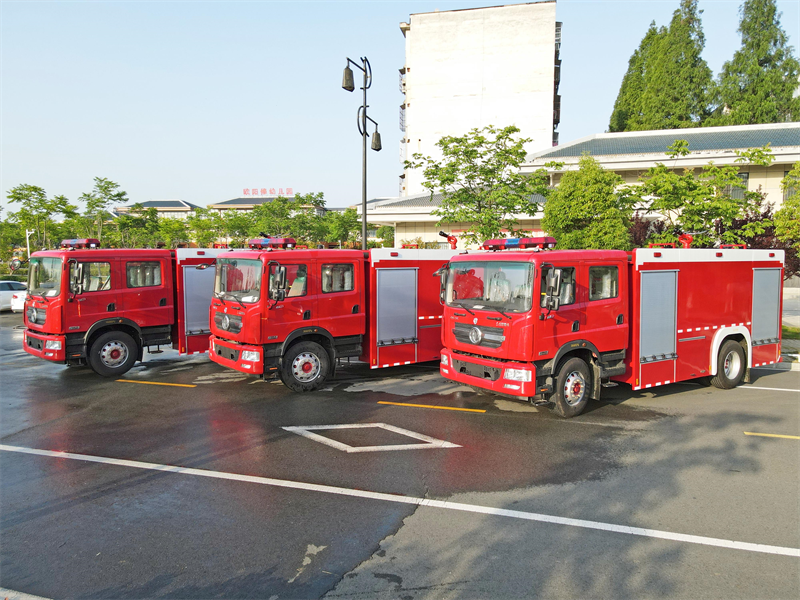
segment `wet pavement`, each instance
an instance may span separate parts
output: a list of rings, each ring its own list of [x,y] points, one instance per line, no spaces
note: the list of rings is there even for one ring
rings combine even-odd
[[[530,520],[534,514],[795,549],[800,545],[799,440],[745,436],[743,432],[800,435],[800,373],[754,370],[754,383],[728,392],[682,383],[643,394],[623,385],[604,390],[604,399],[578,418],[564,421],[544,409],[468,390],[439,378],[436,364],[372,371],[361,365],[343,366],[324,391],[295,395],[281,385],[222,369],[203,356],[179,357],[172,351],[149,357],[119,381],[100,378],[90,370],[50,364],[23,353],[17,315],[0,314],[1,381],[0,430],[0,587],[51,598],[337,598],[700,597],[779,598],[800,596],[800,557],[568,525]],[[28,448],[82,456],[32,455]],[[285,428],[306,428],[334,444]]]

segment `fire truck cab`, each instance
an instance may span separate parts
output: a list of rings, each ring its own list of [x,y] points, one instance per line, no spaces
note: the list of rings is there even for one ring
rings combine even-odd
[[[63,240],[60,250],[39,251],[33,254],[29,262],[28,294],[25,305],[23,346],[26,352],[43,359],[70,365],[87,365],[100,375],[111,377],[122,375],[143,357],[144,349],[170,345],[185,354],[205,352],[208,342],[208,313],[213,283],[213,272],[197,270],[196,265],[209,263],[220,250],[206,249],[101,249],[98,240],[92,239]]]
[[[215,286],[210,318],[210,358],[225,367],[262,377],[277,375],[288,388],[299,392],[319,389],[334,373],[337,360],[352,357],[368,363],[372,369],[438,359],[441,346],[441,306],[439,302],[439,279],[432,275],[455,254],[456,250],[374,249],[369,251],[332,249],[294,249],[293,239],[271,238],[250,240],[250,250],[233,251],[217,258]]]
[[[599,399],[603,381],[629,382],[634,391],[700,377],[723,389],[736,386],[746,377],[748,367],[780,361],[780,322],[783,252],[778,250],[641,248],[630,252],[607,250],[549,250],[556,245],[553,238],[529,238],[521,240],[491,240],[483,245],[489,252],[454,256],[442,278],[443,314],[443,346],[440,368],[442,376],[484,390],[550,406],[560,415],[568,418],[582,413],[589,399]]]

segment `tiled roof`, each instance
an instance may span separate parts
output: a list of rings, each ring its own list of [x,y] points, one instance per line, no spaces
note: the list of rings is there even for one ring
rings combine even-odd
[[[411,196],[388,199],[379,199],[382,203],[374,205],[368,207],[368,211],[373,210],[391,210],[401,208],[427,208],[441,206],[444,194],[438,193],[432,195],[429,193],[425,193]],[[534,194],[532,200],[538,203],[544,203],[545,199],[542,195]]]
[[[139,203],[143,206],[143,208],[172,209],[195,210],[199,207],[195,205],[182,200],[152,200]],[[132,208],[132,205],[124,208]]]
[[[664,154],[669,146],[679,139],[687,140],[690,151],[730,150],[762,147],[769,143],[772,148],[784,146],[800,146],[800,123],[779,124],[726,127],[713,127],[657,131],[614,133],[599,134],[528,156],[527,161],[571,157],[579,157],[584,153],[596,156],[656,154]]]

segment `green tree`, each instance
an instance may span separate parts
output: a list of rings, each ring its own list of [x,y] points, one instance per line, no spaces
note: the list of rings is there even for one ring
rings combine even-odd
[[[705,42],[697,0],[681,0],[679,9],[675,11],[666,34],[657,36],[648,52],[644,72],[644,87],[641,100],[643,116],[641,125],[643,129],[667,129],[695,127],[708,116],[712,85],[712,72],[701,55]]]
[[[783,122],[800,119],[800,97],[794,96],[798,86],[798,75],[800,64],[794,56],[786,35],[780,24],[780,14],[777,10],[775,0],[746,0],[739,10],[741,16],[738,30],[741,35],[741,48],[735,52],[733,58],[725,63],[719,76],[718,101],[721,105],[718,114],[707,124],[716,125],[734,125]]]
[[[119,189],[120,185],[108,179],[99,177],[94,177],[94,187],[92,191],[81,195],[80,200],[86,203],[86,209],[84,215],[93,223],[97,239],[102,242],[103,226],[111,218],[110,211],[115,205],[121,205],[128,201],[127,193]]]
[[[159,236],[168,248],[176,248],[179,244],[188,242],[189,237],[189,228],[187,223],[184,219],[176,218],[160,218],[158,224]]]
[[[654,44],[666,35],[666,28],[656,28],[656,23],[652,22],[639,47],[633,54],[629,60],[628,69],[623,78],[610,119],[609,132],[634,131],[644,129],[643,120],[644,114],[642,102],[645,86],[645,69],[648,64],[648,59]]]
[[[775,213],[774,220],[776,234],[780,240],[790,244],[800,250],[800,162],[796,162],[782,181],[782,188],[786,197],[780,209]]]
[[[145,209],[141,203],[134,203],[127,212],[114,219],[115,231],[107,231],[106,236],[111,244],[118,247],[131,248],[154,247],[159,239],[159,216],[156,208],[152,207]]]
[[[7,197],[10,203],[19,204],[21,209],[9,215],[9,221],[17,224],[24,230],[32,230],[31,249],[48,248],[54,244],[49,231],[54,225],[56,216],[73,214],[76,209],[65,196],[56,196],[50,199],[43,188],[28,184],[21,184],[11,189],[8,193]]]
[[[331,243],[343,243],[360,241],[361,235],[361,223],[357,211],[351,207],[343,211],[331,211],[326,214],[324,221],[326,233],[325,240]]]
[[[394,227],[387,225],[382,225],[377,230],[377,237],[381,239],[383,243],[383,247],[394,247],[395,230]]]
[[[406,168],[423,168],[424,179],[423,186],[433,194],[439,192],[443,197],[441,205],[431,213],[439,218],[438,225],[446,223],[466,223],[469,228],[462,237],[468,242],[480,243],[489,238],[503,237],[506,230],[518,235],[516,214],[533,215],[540,209],[535,195],[546,197],[548,193],[549,176],[544,168],[529,175],[522,175],[519,169],[526,155],[523,145],[531,139],[513,137],[520,131],[515,125],[499,129],[489,126],[482,129],[473,129],[464,136],[445,136],[436,143],[443,156],[441,161],[415,153],[412,161],[405,161]]]
[[[187,218],[187,223],[190,237],[201,247],[211,247],[220,236],[222,225],[220,217],[218,213],[211,209],[199,208],[194,211],[194,214]]]
[[[556,238],[558,248],[577,249],[591,248],[596,249],[630,249],[633,243],[629,232],[633,210],[637,197],[616,173],[603,169],[597,160],[587,154],[580,158],[578,170],[564,173],[558,186],[545,203],[542,226],[548,233]]]
[[[226,210],[221,214],[222,232],[225,237],[230,238],[229,247],[244,247],[251,231],[253,228],[254,215],[252,211]]]
[[[691,233],[694,238],[693,246],[706,247],[721,243],[740,243],[742,236],[747,237],[760,233],[759,229],[772,224],[762,220],[750,219],[748,229],[741,231],[734,227],[734,222],[745,218],[748,213],[758,212],[762,197],[761,192],[747,192],[746,186],[738,176],[739,164],[719,166],[711,162],[701,169],[684,169],[682,173],[677,172],[661,163],[649,169],[642,177],[641,196],[649,199],[645,210],[658,215],[667,223],[667,228],[663,234],[656,236],[655,241],[664,242],[676,242],[680,233]],[[767,165],[773,159],[768,147],[738,153],[740,163]],[[677,140],[666,153],[673,158],[688,153],[688,143],[684,140]],[[741,190],[742,194],[734,194],[733,190]]]

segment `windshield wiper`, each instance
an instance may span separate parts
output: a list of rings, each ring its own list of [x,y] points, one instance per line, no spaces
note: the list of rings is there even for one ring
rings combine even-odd
[[[460,307],[467,311],[470,314],[474,316],[476,314],[473,312],[463,304],[454,302],[453,305],[456,306]]]
[[[509,320],[511,320],[511,317],[497,307],[488,306],[488,308],[490,308],[498,312],[504,316]]]
[[[224,296],[228,296],[229,300],[231,300],[234,302],[241,304],[241,303],[236,297],[231,294],[227,292],[216,292],[215,291],[214,296],[222,301],[223,305],[227,305],[224,300]]]

